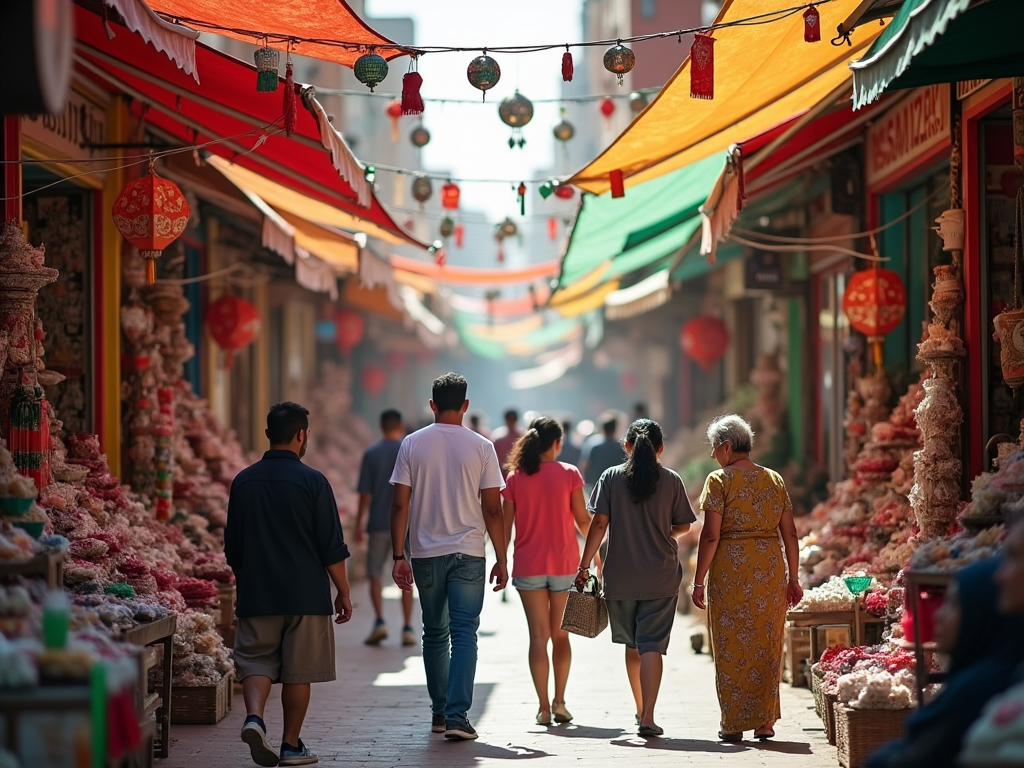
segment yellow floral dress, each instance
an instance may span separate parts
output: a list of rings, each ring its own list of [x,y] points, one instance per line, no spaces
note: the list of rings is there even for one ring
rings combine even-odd
[[[711,640],[716,666],[716,685],[721,711],[722,732],[733,733],[757,729],[780,718],[779,692],[787,598],[787,571],[779,530],[784,509],[792,507],[783,479],[775,472],[765,468],[743,470],[724,468],[708,475],[700,500],[703,513],[722,515],[720,540],[708,575],[707,598]]]

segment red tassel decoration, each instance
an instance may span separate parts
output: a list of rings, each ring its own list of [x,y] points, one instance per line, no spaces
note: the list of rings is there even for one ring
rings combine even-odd
[[[819,42],[821,33],[820,30],[820,12],[812,5],[803,13],[804,27],[804,38],[805,42],[810,43]]]
[[[504,264],[505,258],[503,247],[503,243],[499,242],[497,257],[497,261]]]
[[[527,188],[525,183],[521,182],[517,189],[517,200],[520,205],[521,216],[525,216],[525,200]]]
[[[566,50],[562,57],[561,71],[563,81],[567,82],[571,82],[573,78],[574,70],[572,55],[567,45]]]
[[[417,71],[410,71],[405,74],[403,78],[402,97],[402,115],[418,115],[423,113],[425,108],[420,92],[423,80]]]
[[[446,266],[446,256],[444,248],[440,248],[435,251],[434,255],[434,259],[436,266],[441,267]]]
[[[454,231],[455,241],[456,247],[461,249],[463,245],[465,230],[463,224],[459,223],[460,224],[456,224]]]
[[[549,218],[547,221],[547,227],[549,239],[553,241],[557,239],[558,233],[558,220],[555,218]]]
[[[714,96],[714,51],[713,47],[715,40],[709,35],[697,33],[692,44],[690,56],[691,98],[711,100]]]
[[[622,170],[616,170],[610,171],[609,178],[612,198],[621,198],[625,196],[624,185],[624,179]]]
[[[286,136],[291,137],[296,128],[297,116],[297,111],[295,93],[295,86],[293,76],[293,65],[289,59],[286,64],[285,88],[283,98],[284,125]]]

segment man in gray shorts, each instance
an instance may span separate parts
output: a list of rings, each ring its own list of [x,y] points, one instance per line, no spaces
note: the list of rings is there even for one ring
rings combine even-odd
[[[355,543],[360,544],[365,540],[367,544],[366,568],[371,600],[375,613],[375,624],[364,644],[377,646],[388,637],[383,611],[382,587],[385,562],[391,565],[392,546],[390,529],[393,488],[390,482],[405,431],[401,414],[398,410],[390,409],[383,412],[380,418],[382,439],[364,453],[358,483],[359,502],[355,530]],[[411,624],[413,593],[402,591],[402,605],[404,618],[402,646],[412,646],[417,642]],[[364,539],[364,520],[366,523]]]
[[[240,736],[260,766],[295,766],[319,762],[298,736],[310,701],[310,683],[335,680],[335,650],[332,614],[337,613],[336,623],[346,623],[353,615],[345,561],[349,557],[333,492],[325,476],[301,462],[308,444],[308,410],[293,402],[275,404],[268,415],[266,433],[271,445],[261,460],[239,473],[231,485],[225,534],[225,555],[236,577],[238,625],[233,655],[237,674],[242,684],[247,717]],[[280,752],[268,741],[263,712],[273,684],[282,683],[283,735]],[[338,591],[332,606],[331,581]]]

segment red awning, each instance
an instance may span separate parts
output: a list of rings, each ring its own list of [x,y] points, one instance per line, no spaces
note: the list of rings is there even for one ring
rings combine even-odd
[[[122,90],[136,97],[133,109],[147,124],[187,144],[200,144],[217,139],[235,137],[231,141],[214,144],[204,148],[267,178],[318,199],[394,233],[415,246],[426,247],[403,231],[374,196],[367,207],[360,206],[354,189],[340,177],[320,139],[317,123],[296,92],[297,118],[296,133],[289,139],[280,131],[283,126],[283,87],[273,94],[256,92],[256,68],[205,46],[196,45],[196,62],[201,85],[174,65],[172,61],[124,27],[115,26],[116,38],[108,40],[100,17],[76,5],[76,66],[88,77],[113,93]],[[261,146],[250,152],[267,125],[273,125]]]

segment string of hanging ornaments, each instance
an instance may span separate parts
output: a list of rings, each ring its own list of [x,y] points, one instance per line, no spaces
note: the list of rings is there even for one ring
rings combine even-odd
[[[500,65],[487,51],[514,54],[531,53],[565,48],[561,61],[561,76],[564,81],[571,82],[575,73],[571,48],[609,46],[603,57],[604,69],[616,75],[621,88],[624,76],[635,67],[636,55],[625,43],[633,44],[650,40],[676,37],[680,43],[683,35],[695,35],[690,52],[691,97],[712,100],[714,93],[714,33],[718,30],[732,27],[770,24],[803,13],[803,41],[814,44],[822,39],[819,7],[835,0],[817,0],[713,25],[665,31],[610,40],[600,40],[569,43],[471,48],[443,46],[400,46],[400,50],[411,57],[410,67],[403,79],[401,106],[403,115],[423,114],[424,102],[420,92],[423,80],[418,71],[418,58],[429,53],[450,53],[480,50],[482,54],[472,59],[467,68],[467,79],[472,86],[482,92],[482,100],[486,101],[486,92],[497,85],[501,76]],[[271,40],[288,48],[304,42],[364,51],[353,66],[355,77],[372,92],[386,78],[389,68],[386,60],[373,49],[361,43],[318,38],[304,38],[237,28],[229,28],[196,19],[176,17],[165,16],[177,23],[193,23],[214,31],[225,31],[263,41],[265,46],[255,52],[258,73],[257,90],[277,90],[276,72],[279,65],[279,54],[268,46]],[[849,41],[841,35],[831,42],[836,46]],[[289,95],[285,93],[286,115]]]

